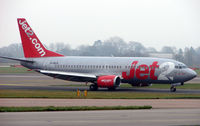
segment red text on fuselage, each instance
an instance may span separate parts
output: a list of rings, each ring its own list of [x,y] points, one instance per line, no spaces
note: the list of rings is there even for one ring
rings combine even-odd
[[[155,61],[150,65],[149,66],[145,64],[143,64],[139,65],[136,69],[136,67],[138,63],[138,61],[133,61],[130,68],[130,72],[128,76],[127,73],[128,72],[122,72],[122,77],[127,80],[135,78],[134,77],[134,75],[137,79],[144,80],[148,78],[148,77],[153,80],[157,80],[157,76],[155,76],[155,69],[159,67],[158,63],[159,62]]]

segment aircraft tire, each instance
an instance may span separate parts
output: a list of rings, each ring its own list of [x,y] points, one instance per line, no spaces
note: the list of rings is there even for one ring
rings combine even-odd
[[[176,88],[175,87],[171,87],[170,90],[172,92],[176,92]]]
[[[109,87],[108,89],[109,91],[113,91],[117,89],[114,87]]]
[[[90,90],[93,91],[97,91],[98,90],[98,86],[94,84],[91,84],[90,86]]]

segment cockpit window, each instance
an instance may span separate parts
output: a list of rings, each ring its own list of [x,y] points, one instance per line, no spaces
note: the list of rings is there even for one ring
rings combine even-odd
[[[182,64],[179,64],[174,67],[177,69],[182,69],[187,68],[187,66]]]

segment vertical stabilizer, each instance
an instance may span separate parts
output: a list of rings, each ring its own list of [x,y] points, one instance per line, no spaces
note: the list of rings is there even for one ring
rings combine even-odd
[[[39,39],[38,39],[36,35],[28,24],[26,20],[27,19],[21,18],[19,18],[17,19],[20,33],[21,37],[22,44],[25,58],[31,58],[48,57],[58,57],[63,56],[63,55],[56,53],[46,49],[42,44]]]

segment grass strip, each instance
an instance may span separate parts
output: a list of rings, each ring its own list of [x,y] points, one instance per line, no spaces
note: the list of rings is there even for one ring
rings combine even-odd
[[[87,97],[84,96],[84,92],[82,90],[79,97],[76,92],[77,91],[61,91],[43,90],[8,90],[10,89],[2,90],[4,89],[0,90],[0,98],[57,98],[76,99],[200,99],[200,94],[188,94],[170,93],[172,92],[167,93],[163,93],[139,92],[114,92],[104,91],[106,92],[98,91],[88,91],[88,93]]]
[[[127,110],[144,109],[150,109],[153,107],[151,106],[105,106],[101,107],[95,106],[72,106],[60,107],[48,106],[46,107],[0,107],[0,112],[29,112],[46,111],[83,111],[100,110]]]
[[[19,74],[29,73],[33,73],[36,71],[28,71],[28,69],[24,67],[0,67],[0,74],[14,74],[12,73]]]

